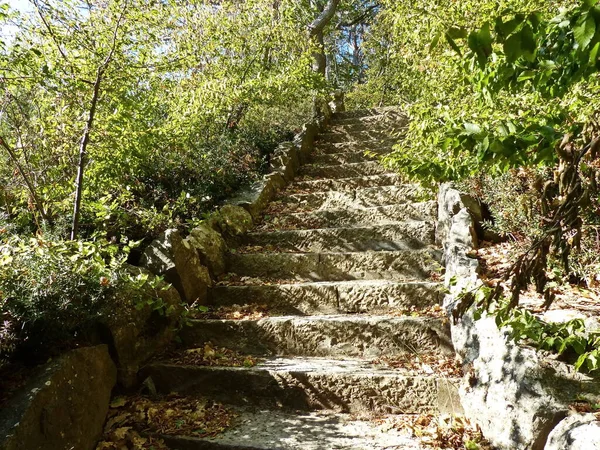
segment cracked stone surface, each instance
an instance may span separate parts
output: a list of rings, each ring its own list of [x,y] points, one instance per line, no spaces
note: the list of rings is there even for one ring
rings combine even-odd
[[[406,221],[393,224],[346,228],[330,228],[307,230],[297,230],[251,233],[246,236],[243,243],[253,246],[274,246],[281,250],[297,252],[321,252],[325,251],[342,252],[365,251],[389,251],[413,249],[420,249],[435,243],[435,222],[419,221]]]
[[[227,265],[230,272],[243,276],[266,276],[272,278],[285,279],[291,276],[293,280],[313,281],[374,280],[393,280],[397,281],[412,280],[427,280],[432,274],[441,270],[441,251],[434,249],[407,251],[396,251],[328,253],[267,253],[229,254]]]
[[[381,424],[366,420],[358,420],[350,416],[323,412],[317,413],[289,414],[267,410],[241,412],[235,428],[213,439],[206,439],[205,442],[230,446],[235,449],[240,448],[262,450],[270,449],[293,450],[308,450],[341,449],[356,450],[426,450],[423,446],[404,433],[391,428],[388,421]],[[181,444],[180,440],[173,440],[173,444]]]
[[[243,353],[309,356],[340,356],[374,358],[378,356],[425,352],[448,354],[452,353],[448,324],[439,319],[431,318],[354,315],[325,315],[321,316],[290,316],[270,317],[257,320],[193,320],[182,332],[183,342],[188,346],[195,346],[208,341],[221,347],[235,348]]]
[[[458,407],[456,389],[457,380],[437,378],[429,375],[417,376],[406,374],[400,370],[376,369],[364,360],[348,359],[342,360],[318,358],[273,358],[251,368],[205,367],[154,364],[144,368],[144,376],[151,376],[159,392],[209,396],[230,404],[283,408],[287,410],[333,410],[367,416],[374,414],[404,414],[446,412]]]
[[[250,301],[255,304],[265,305],[271,310],[290,313],[313,314],[317,313],[324,314],[381,312],[391,309],[408,309],[412,306],[424,308],[438,304],[442,298],[442,283],[420,282],[399,282],[384,280],[363,280],[357,281],[246,286],[222,286],[211,290],[211,303],[216,306],[244,305]]]

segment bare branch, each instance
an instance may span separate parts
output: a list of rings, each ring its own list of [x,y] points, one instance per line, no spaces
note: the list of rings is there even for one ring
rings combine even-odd
[[[43,206],[35,191],[33,184],[30,180],[20,163],[16,154],[12,148],[10,147],[2,136],[0,136],[0,146],[4,148],[7,152],[11,160],[12,160],[25,183],[35,204],[36,208],[44,221],[48,220],[47,219],[46,214],[43,208]]]
[[[328,0],[328,2],[324,9],[318,17],[308,26],[309,34],[312,38],[316,36],[323,32],[324,29],[333,17],[340,1],[341,0]]]

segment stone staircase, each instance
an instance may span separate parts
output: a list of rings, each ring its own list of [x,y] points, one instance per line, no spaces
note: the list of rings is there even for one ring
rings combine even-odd
[[[216,438],[170,437],[165,440],[171,449],[421,449],[419,442],[384,423],[395,415],[452,413],[460,410],[455,389],[458,380],[437,373],[435,365],[417,364],[421,361],[452,360],[453,352],[447,321],[438,308],[443,291],[439,278],[441,252],[434,243],[436,202],[423,200],[419,187],[404,184],[398,174],[388,173],[374,158],[389,151],[405,119],[392,109],[337,113],[329,130],[319,135],[312,161],[302,167],[302,176],[291,184],[269,208],[264,219],[228,257],[229,275],[210,292],[213,306],[259,306],[269,314],[258,319],[196,319],[182,331],[181,338],[186,348],[202,347],[207,343],[263,358],[255,367],[210,367],[183,365],[165,361],[152,363],[143,369],[143,377],[151,377],[158,392],[207,397],[231,406],[240,414],[234,427]],[[383,365],[382,358],[417,361],[410,367]]]

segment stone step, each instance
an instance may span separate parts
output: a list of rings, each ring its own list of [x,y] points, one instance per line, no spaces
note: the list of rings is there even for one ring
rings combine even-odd
[[[398,224],[348,228],[331,228],[308,230],[297,230],[250,233],[244,238],[245,245],[264,247],[270,246],[279,251],[302,252],[320,252],[327,251],[334,252],[377,251],[390,251],[420,249],[435,243],[435,226],[433,222],[417,221],[406,221]]]
[[[367,418],[361,420],[352,415],[329,411],[288,412],[279,410],[271,410],[252,408],[239,408],[235,411],[238,416],[235,420],[233,427],[213,438],[200,439],[191,437],[162,437],[170,448],[181,450],[314,450],[342,449],[351,450],[389,450],[393,449],[414,450],[427,450],[416,438],[411,437],[409,432],[396,430],[392,425],[401,422],[403,416],[390,416],[376,422]]]
[[[423,192],[418,186],[404,184],[406,185],[359,188],[353,190],[341,191],[320,191],[287,195],[279,200],[279,201],[292,207],[297,207],[304,211],[321,210],[329,210],[345,208],[361,209],[395,205],[406,205],[412,203],[416,203],[423,204],[418,201],[423,196]],[[413,208],[420,208],[416,206]]]
[[[366,130],[353,130],[350,128],[339,131],[329,131],[321,133],[316,137],[316,143],[335,143],[356,142],[373,141],[372,145],[376,145],[377,142],[384,144],[393,139],[399,140],[402,131],[390,131],[374,130],[370,129]]]
[[[293,185],[297,190],[315,191],[326,191],[330,190],[339,191],[353,191],[359,188],[394,186],[402,185],[406,183],[405,179],[400,174],[385,174],[363,177],[354,177],[343,179],[332,179],[314,180],[294,181]],[[414,189],[417,190],[416,186]]]
[[[365,152],[345,152],[341,153],[317,154],[311,157],[311,163],[318,165],[335,165],[359,163],[374,161],[378,158],[375,156],[365,155]]]
[[[391,152],[394,146],[399,140],[395,138],[390,138],[386,139],[339,142],[327,142],[323,141],[315,143],[315,154],[329,154],[355,152],[363,152],[367,151],[379,154],[385,154]]]
[[[424,249],[424,250],[383,252],[322,253],[255,253],[243,254],[233,253],[228,255],[227,266],[230,272],[242,276],[256,277],[260,276],[279,279],[289,279],[291,274],[298,280],[310,280],[317,281],[330,280],[335,281],[373,279],[384,279],[400,281],[410,279],[427,279],[431,273],[438,271],[443,253],[439,250]]]
[[[276,216],[266,216],[266,222],[260,227],[260,231],[327,228],[338,227],[393,224],[405,220],[433,220],[437,211],[437,202],[431,201],[420,203],[409,203],[363,208],[348,208],[322,209],[304,213],[281,214]]]
[[[225,306],[255,304],[266,306],[272,314],[297,314],[302,315],[360,313],[386,313],[390,311],[407,311],[412,307],[423,308],[441,304],[443,296],[443,287],[440,283],[423,281],[356,280],[351,281],[320,282],[231,286],[216,286],[209,290],[209,303],[215,306]]]
[[[366,119],[376,117],[374,116],[388,115],[391,117],[399,116],[403,116],[403,112],[399,110],[397,106],[389,106],[385,107],[377,107],[364,109],[360,109],[335,113],[332,118],[332,123],[335,124],[341,121],[349,119]]]
[[[368,116],[361,119],[346,119],[334,122],[328,127],[328,132],[339,133],[347,133],[351,135],[354,133],[362,131],[367,131],[382,132],[390,134],[396,134],[404,130],[408,122],[406,116],[398,115],[394,116],[388,115],[378,115],[374,116]]]
[[[455,384],[456,380],[439,378],[432,376],[414,376],[398,370],[378,369],[367,362],[359,360],[332,360],[316,358],[289,359],[285,358],[275,358],[251,368],[210,367],[177,365],[165,363],[152,363],[141,370],[141,379],[151,378],[159,393],[176,393],[182,395],[198,395],[228,404],[300,411],[321,410],[330,410],[363,415],[370,413],[389,414],[413,414],[447,412],[460,409]]]
[[[344,164],[344,165],[337,164],[333,165],[309,164],[304,165],[301,169],[301,175],[317,178],[323,178],[334,179],[379,175],[386,173],[392,173],[377,161],[367,161],[365,162]]]
[[[368,358],[425,352],[427,353],[448,354],[452,353],[452,345],[450,337],[450,329],[446,319],[415,317],[376,316],[360,315],[332,315],[330,316],[290,316],[268,317],[257,320],[191,320],[188,326],[183,328],[180,335],[185,346],[196,347],[210,341],[215,346],[233,349],[244,354],[265,355],[325,357],[353,357]]]

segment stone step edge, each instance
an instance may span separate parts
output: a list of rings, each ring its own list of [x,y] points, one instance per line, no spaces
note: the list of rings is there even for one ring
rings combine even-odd
[[[366,280],[359,280],[325,281],[313,281],[292,283],[270,284],[234,285],[216,285],[209,289],[242,289],[262,287],[263,288],[277,289],[284,288],[288,289],[292,288],[323,287],[332,287],[336,288],[345,286],[360,285],[366,287],[379,287],[410,286],[443,287],[444,283],[442,282],[422,280],[405,280],[397,281],[384,279]],[[255,279],[260,277],[251,277]]]
[[[389,228],[401,225],[420,225],[418,224],[428,225],[435,224],[435,220],[413,220],[409,219],[409,220],[400,221],[392,224],[387,224],[366,226],[362,225],[358,226],[349,226],[325,228],[305,229],[292,230],[270,231],[261,231],[248,233],[248,236],[254,236],[254,237],[267,235],[271,236],[279,234],[299,234],[317,231],[326,231],[328,232],[340,230],[351,230],[355,231],[360,230],[366,231],[371,230],[376,230],[382,228]],[[305,253],[312,253],[310,252],[302,252]],[[321,253],[319,252],[311,252],[314,253]]]
[[[356,186],[352,191],[335,190],[303,192],[289,194],[295,197],[314,195],[328,195],[332,193],[344,193],[370,191],[377,191],[383,188],[413,189],[418,192],[419,186],[414,184],[406,183],[401,184],[387,184],[379,186]],[[304,184],[312,182],[316,184],[330,181],[336,183],[343,183],[354,180],[375,180],[373,179],[388,177],[389,175],[369,175],[365,177],[333,178],[321,178],[314,180],[298,181],[290,184],[291,187],[296,183],[300,183]],[[436,200],[428,200],[431,201],[438,201]],[[424,203],[422,202],[414,202],[417,203]],[[393,174],[394,177],[397,174]]]
[[[332,182],[340,184],[343,183],[350,183],[356,180],[369,181],[373,181],[380,179],[395,177],[401,177],[396,173],[390,172],[392,173],[374,175],[358,176],[343,178],[322,178],[306,180],[296,180],[289,184],[293,186],[297,183],[305,184],[312,183],[316,184],[326,182]],[[417,184],[405,183],[399,184],[389,184],[373,186],[356,186],[354,190],[378,189],[391,187],[406,188],[412,187],[417,190],[421,188]],[[348,192],[343,190],[335,191],[330,190],[326,191],[319,191],[311,192],[310,194],[337,192]],[[298,196],[302,194],[294,194]]]
[[[340,207],[323,209],[318,209],[302,212],[287,212],[276,214],[269,214],[273,217],[296,217],[301,218],[305,217],[309,218],[313,216],[317,216],[321,213],[330,213],[334,214],[338,212],[375,212],[398,207],[404,207],[408,205],[412,205],[416,207],[437,204],[436,200],[430,200],[428,201],[416,202],[396,203],[377,206],[360,207],[352,206],[345,208]],[[315,193],[307,194],[295,194],[298,195],[318,195],[319,192]],[[402,223],[406,221],[394,221],[394,223]],[[285,232],[290,230],[281,230]],[[327,229],[331,227],[323,227]]]
[[[150,376],[160,394],[173,393],[211,398],[224,404],[233,405],[256,405],[269,410],[278,409],[297,411],[325,410],[369,414],[374,412],[398,414],[446,412],[460,409],[457,392],[458,379],[435,375],[404,375],[394,371],[366,371],[354,373],[350,371],[314,371],[298,368],[277,371],[264,369],[199,366],[191,366],[157,363],[148,365],[141,369],[142,380]]]

